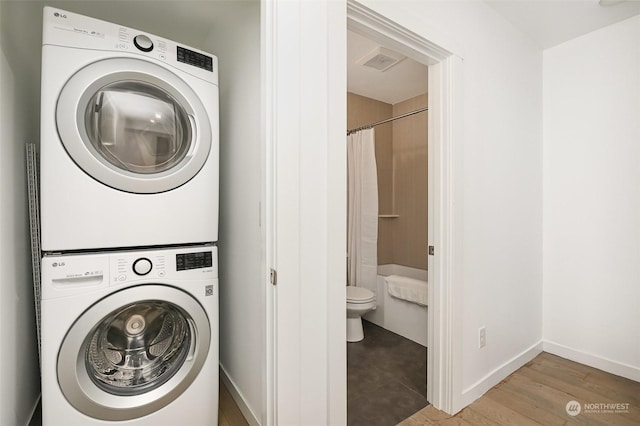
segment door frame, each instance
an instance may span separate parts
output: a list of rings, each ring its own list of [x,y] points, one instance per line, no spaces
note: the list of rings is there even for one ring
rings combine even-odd
[[[461,342],[462,332],[461,309],[459,293],[460,284],[454,261],[460,257],[460,234],[454,229],[461,207],[458,203],[456,173],[460,163],[455,149],[460,137],[460,91],[462,58],[353,0],[347,0],[347,28],[393,49],[429,67],[428,104],[429,108],[428,125],[428,245],[435,247],[435,254],[428,257],[428,323],[427,398],[434,407],[451,414],[461,409],[462,381],[462,347]]]
[[[462,409],[462,374],[461,261],[461,185],[458,175],[462,168],[461,115],[462,58],[353,0],[318,2],[282,0],[261,0],[262,128],[264,146],[265,272],[264,282],[265,326],[262,425],[297,424],[312,417],[318,424],[346,425],[346,219],[342,217],[346,211],[346,26],[374,39],[379,39],[407,56],[429,65],[429,87],[438,89],[429,93],[429,245],[435,246],[435,256],[429,256],[429,318],[428,399],[437,408],[452,414]],[[277,285],[270,283],[269,270],[277,272]]]
[[[346,32],[346,1],[261,0],[261,36],[262,120],[265,178],[264,198],[265,218],[265,353],[264,402],[261,425],[300,424],[311,419],[317,424],[346,425],[346,216]]]

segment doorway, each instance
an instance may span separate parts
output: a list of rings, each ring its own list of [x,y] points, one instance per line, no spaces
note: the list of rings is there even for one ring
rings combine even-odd
[[[428,405],[426,389],[428,290],[427,179],[428,144],[427,129],[428,67],[360,34],[347,30],[347,91],[348,235],[347,252],[348,264],[347,317],[347,423],[351,426],[396,424]],[[364,305],[351,298],[362,293],[375,297],[375,309],[359,317]]]
[[[428,354],[427,365],[427,400],[437,408],[452,413],[458,405],[458,397],[462,393],[460,376],[460,321],[454,315],[459,305],[459,298],[455,299],[453,259],[459,244],[453,231],[454,221],[454,187],[453,176],[455,140],[459,123],[453,120],[457,113],[459,94],[455,89],[460,79],[460,58],[371,10],[353,1],[347,1],[347,30],[361,35],[428,67],[428,213],[428,266],[428,306],[427,339]]]
[[[270,423],[298,423],[306,416],[328,424],[343,424],[346,417],[345,279],[346,273],[344,250],[346,231],[344,223],[346,177],[342,165],[346,164],[344,142],[346,126],[345,28],[357,31],[429,66],[429,87],[438,87],[439,91],[430,90],[429,98],[429,181],[433,183],[435,175],[440,184],[429,189],[429,245],[434,247],[434,256],[429,256],[428,373],[427,399],[437,408],[451,413],[460,406],[462,393],[461,366],[461,319],[454,315],[460,308],[459,292],[460,280],[456,280],[453,259],[461,253],[460,235],[453,232],[455,196],[460,187],[455,183],[457,158],[453,157],[461,125],[452,118],[459,117],[461,69],[460,58],[354,1],[338,2],[263,2],[265,93],[263,105],[265,132],[266,183],[265,198],[267,251],[264,262],[277,273],[277,285],[268,286],[266,301],[267,327],[266,352],[266,416]]]

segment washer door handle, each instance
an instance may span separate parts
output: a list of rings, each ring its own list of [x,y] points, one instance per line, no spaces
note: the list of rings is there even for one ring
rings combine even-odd
[[[190,362],[192,361],[194,357],[196,352],[197,338],[197,330],[196,326],[194,322],[191,318],[187,318],[188,323],[191,330],[191,339],[189,351],[186,359],[185,362]]]

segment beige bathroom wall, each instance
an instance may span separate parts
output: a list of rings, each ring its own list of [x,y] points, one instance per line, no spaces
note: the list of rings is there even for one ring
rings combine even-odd
[[[379,214],[391,214],[393,209],[393,177],[392,124],[388,123],[375,128],[376,157],[379,192]],[[347,93],[347,128],[351,129],[389,118],[392,116],[393,105],[352,93]],[[390,228],[389,219],[381,219],[378,225],[378,264],[393,263],[393,234]]]
[[[427,269],[427,113],[425,112],[375,127],[376,156],[379,192],[379,215],[397,215],[397,217],[380,217],[378,227],[378,264],[386,264],[393,263],[416,268]],[[352,93],[347,93],[347,127],[351,129],[405,113],[427,106],[427,93],[393,105]]]
[[[427,185],[427,112],[422,112],[406,118],[395,120],[392,126],[393,154],[393,185],[394,209],[398,217],[394,219],[385,219],[392,222],[391,229],[393,235],[393,263],[421,269],[427,269],[427,199],[428,192]],[[393,105],[393,117],[427,106],[427,93]]]

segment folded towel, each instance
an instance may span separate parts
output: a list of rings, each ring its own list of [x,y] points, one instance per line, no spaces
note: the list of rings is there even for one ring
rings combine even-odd
[[[387,284],[388,292],[391,296],[411,302],[424,306],[428,306],[428,282],[397,275],[391,275],[384,278]]]

